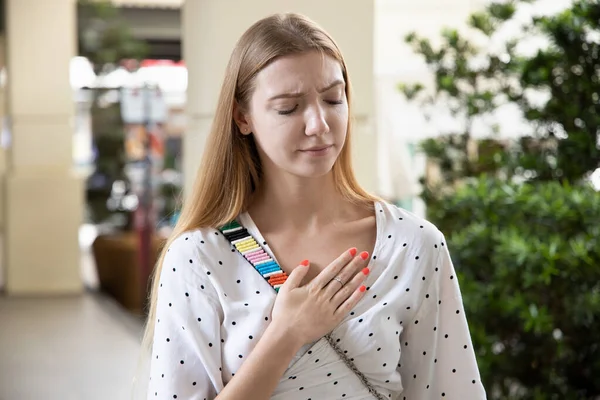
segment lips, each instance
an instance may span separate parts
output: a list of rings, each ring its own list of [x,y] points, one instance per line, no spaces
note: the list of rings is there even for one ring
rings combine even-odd
[[[333,145],[325,145],[321,146],[317,146],[305,149],[299,150],[302,151],[312,151],[312,152],[325,150],[332,146]]]

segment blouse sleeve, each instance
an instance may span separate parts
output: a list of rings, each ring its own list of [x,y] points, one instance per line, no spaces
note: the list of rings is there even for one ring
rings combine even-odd
[[[168,399],[203,400],[213,399],[223,387],[221,368],[221,339],[220,330],[222,315],[216,293],[213,288],[201,263],[198,247],[191,234],[184,234],[173,242],[166,255],[160,275],[157,302],[157,308],[151,360],[148,399]]]
[[[486,393],[482,385],[463,305],[461,293],[449,252],[443,237],[435,245],[439,252],[438,264],[431,266],[432,279],[429,287],[423,295],[421,304],[413,320],[406,326],[401,337],[401,360],[399,367],[404,388],[403,395],[405,400],[427,400],[431,399],[466,400],[477,400],[486,399]]]

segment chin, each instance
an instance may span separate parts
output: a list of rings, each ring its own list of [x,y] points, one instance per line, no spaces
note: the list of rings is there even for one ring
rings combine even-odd
[[[300,178],[311,179],[320,178],[327,175],[332,172],[335,163],[338,157],[338,153],[334,152],[323,156],[315,157],[307,157],[305,155],[276,160],[272,159],[270,161],[271,167],[275,169]]]
[[[302,157],[302,159],[295,159],[288,170],[295,175],[307,178],[318,178],[326,175],[331,172],[339,154],[331,152],[330,154],[318,157]]]
[[[323,163],[308,165],[297,165],[293,168],[288,169],[289,172],[299,177],[306,178],[319,178],[325,176],[331,172],[333,168],[334,162]]]

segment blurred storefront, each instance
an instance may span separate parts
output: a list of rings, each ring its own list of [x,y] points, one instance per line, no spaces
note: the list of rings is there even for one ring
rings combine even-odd
[[[182,36],[181,11],[184,0],[113,0],[112,3],[120,8],[119,13],[126,22],[132,33],[136,38],[144,40],[149,46],[149,51],[148,58],[153,59],[160,59],[178,61],[182,59],[182,53],[181,40]]]
[[[182,153],[181,168],[184,177],[183,190],[191,186],[213,117],[223,72],[231,50],[243,30],[256,20],[274,12],[294,11],[307,14],[329,30],[343,48],[353,79],[356,118],[355,131],[356,167],[358,178],[369,190],[377,190],[377,137],[374,124],[373,61],[374,4],[370,2],[303,0],[282,4],[277,0],[229,0],[114,0],[134,35],[150,44],[149,60],[141,64],[134,77],[129,72],[120,68],[101,78],[85,67],[85,60],[77,57],[77,31],[78,9],[77,0],[4,0],[3,9],[5,27],[0,34],[0,71],[0,110],[3,126],[0,154],[0,206],[0,229],[2,233],[2,263],[0,267],[0,285],[8,295],[81,293],[83,289],[80,266],[80,246],[78,232],[84,219],[84,181],[89,171],[80,168],[94,154],[90,148],[89,127],[91,123],[85,109],[84,87],[123,87],[123,76],[127,82],[154,80],[169,106],[169,123],[161,127],[164,141],[154,143],[152,148],[156,155],[174,146],[173,137],[184,144],[173,151]],[[140,152],[140,129],[131,127],[125,147],[132,159]]]

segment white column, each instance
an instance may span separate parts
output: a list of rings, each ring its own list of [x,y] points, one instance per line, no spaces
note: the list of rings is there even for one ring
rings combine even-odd
[[[83,189],[81,180],[71,174],[74,107],[69,79],[69,64],[76,51],[76,0],[5,0],[8,84],[6,98],[10,121],[11,142],[4,186],[4,254],[6,291],[10,294],[59,294],[80,292],[82,288],[79,264],[78,230],[82,219],[83,203]]]
[[[5,80],[3,79],[6,69],[6,43],[4,31],[0,36],[0,124],[4,124],[7,110],[6,103],[6,91]],[[0,210],[5,210],[4,209],[4,189],[3,185],[6,172],[6,151],[0,142]],[[3,238],[4,216],[3,212],[0,211],[0,255],[4,254],[3,247]],[[4,264],[4,258],[0,256],[0,289],[4,287],[5,283]],[[0,126],[0,132],[2,132],[4,126]]]
[[[183,27],[183,52],[189,75],[187,97],[187,108],[188,126],[185,136],[183,149],[185,186],[187,192],[193,183],[213,117],[225,68],[231,52],[240,35],[255,21],[270,14],[280,12],[296,12],[304,14],[324,27],[339,44],[348,64],[350,77],[354,90],[354,109],[356,120],[354,135],[354,163],[357,176],[362,185],[370,191],[377,192],[377,144],[374,124],[373,65],[373,32],[374,6],[373,1],[324,0],[185,0],[182,13]]]

